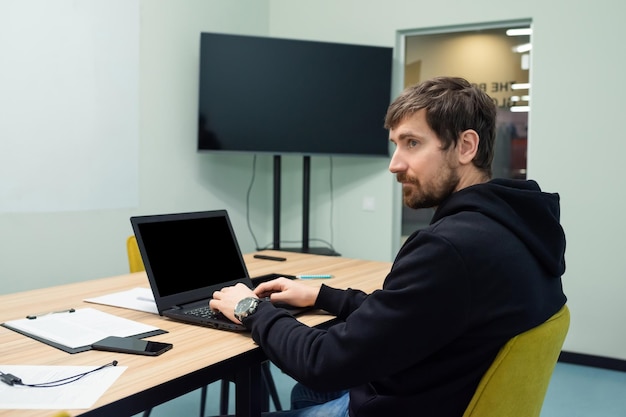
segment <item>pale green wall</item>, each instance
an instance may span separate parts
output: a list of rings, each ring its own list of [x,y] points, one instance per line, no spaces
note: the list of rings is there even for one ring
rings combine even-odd
[[[81,211],[46,213],[0,213],[0,293],[5,293],[126,273],[128,269],[125,248],[125,238],[132,233],[129,221],[130,215],[228,208],[245,250],[252,251],[253,245],[246,228],[244,202],[252,165],[252,157],[218,157],[196,154],[197,94],[199,35],[200,31],[210,31],[262,35],[268,35],[268,2],[256,0],[140,0],[139,110],[139,206],[129,209]],[[253,226],[261,231],[269,229],[269,201],[264,192],[269,180],[263,178],[269,164],[261,160],[258,167],[261,172],[255,199],[257,206],[252,214]],[[50,137],[52,141],[65,139]]]
[[[626,311],[622,298],[626,291],[626,270],[621,254],[626,202],[617,171],[626,147],[620,123],[626,94],[622,77],[626,56],[619,28],[623,19],[622,5],[616,0],[563,2],[490,0],[429,2],[414,0],[320,0],[314,1],[293,0],[142,0],[140,47],[140,174],[139,208],[66,213],[0,214],[0,275],[3,293],[124,273],[127,269],[123,240],[131,232],[127,217],[134,214],[224,208],[229,210],[244,252],[255,248],[245,220],[245,194],[251,176],[252,156],[219,157],[195,154],[195,109],[197,97],[198,32],[207,31],[251,34],[387,46],[395,46],[397,31],[530,18],[533,22],[532,104],[529,141],[529,176],[539,181],[546,191],[558,191],[562,198],[562,218],[568,237],[567,260],[568,268],[564,281],[572,314],[572,326],[565,346],[566,350],[626,359],[626,338],[620,322]],[[399,243],[399,208],[396,185],[387,170],[387,161],[358,158],[334,158],[334,247],[345,256],[390,261]],[[251,219],[260,245],[271,240],[271,156],[259,156]],[[297,239],[300,235],[300,159],[285,157],[283,197],[283,239]],[[312,236],[329,240],[328,158],[313,157]],[[361,210],[364,197],[374,197],[375,212]]]

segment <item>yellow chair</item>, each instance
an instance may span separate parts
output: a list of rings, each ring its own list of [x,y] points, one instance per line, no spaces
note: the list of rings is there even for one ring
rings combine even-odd
[[[539,417],[552,374],[569,328],[570,316],[568,307],[564,306],[561,310],[544,323],[513,338],[500,350],[493,363],[482,378],[476,392],[462,417]]]
[[[131,273],[144,271],[145,267],[138,246],[135,235],[128,236],[126,243],[129,268]],[[282,410],[280,402],[268,363],[264,362],[262,365],[262,375],[270,396],[274,403],[276,410]],[[229,381],[224,378],[221,382],[220,409],[220,414],[228,414],[229,390]],[[204,417],[207,392],[207,386],[201,387],[201,395],[200,416]],[[151,410],[149,409],[144,412],[144,417],[149,417]]]
[[[144,271],[145,267],[143,263],[136,239],[134,235],[128,237],[126,242],[129,267],[131,273]]]

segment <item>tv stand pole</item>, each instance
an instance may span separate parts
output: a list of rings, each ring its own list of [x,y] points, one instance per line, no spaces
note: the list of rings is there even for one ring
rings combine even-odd
[[[339,256],[341,255],[330,248],[320,247],[310,247],[309,242],[310,204],[310,156],[303,156],[303,160],[302,211],[302,238],[303,246],[300,248],[280,248],[280,213],[281,191],[281,159],[280,155],[274,155],[274,201],[273,220],[274,226],[273,249],[286,251],[334,256]]]
[[[274,155],[273,164],[273,249],[280,250],[280,222],[281,212],[280,214],[281,206],[281,155]]]

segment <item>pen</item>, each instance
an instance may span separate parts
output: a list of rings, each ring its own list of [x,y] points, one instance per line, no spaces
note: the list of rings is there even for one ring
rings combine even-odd
[[[33,315],[29,315],[25,317],[30,320],[31,320],[35,319],[39,317],[45,316],[50,314],[65,313],[72,313],[76,311],[74,308],[70,308],[65,310],[48,312],[48,313]]]
[[[308,275],[296,275],[297,278],[302,279],[328,279],[333,277],[332,275],[328,274],[312,274]]]

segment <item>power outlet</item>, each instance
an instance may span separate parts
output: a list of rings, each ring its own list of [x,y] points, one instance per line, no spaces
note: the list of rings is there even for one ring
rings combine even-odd
[[[369,196],[363,198],[362,206],[362,210],[365,211],[369,211],[371,212],[375,211],[375,198],[373,197]]]

